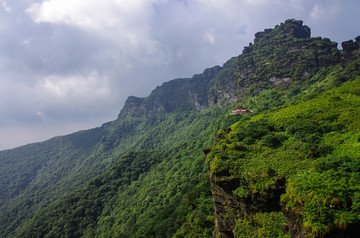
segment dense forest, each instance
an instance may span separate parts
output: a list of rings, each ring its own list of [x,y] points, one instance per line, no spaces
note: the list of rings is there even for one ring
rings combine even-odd
[[[342,43],[342,50],[328,38],[311,37],[311,30],[299,20],[288,20],[272,29],[266,29],[255,34],[254,42],[245,47],[242,54],[229,60],[222,66],[216,66],[190,78],[171,80],[158,87],[146,98],[129,97],[117,119],[99,127],[46,141],[0,152],[0,237],[357,237],[360,231],[360,84],[360,38]],[[232,110],[240,105],[252,113],[232,114]]]

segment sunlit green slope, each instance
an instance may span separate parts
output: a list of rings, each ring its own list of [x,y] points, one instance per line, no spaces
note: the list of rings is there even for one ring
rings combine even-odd
[[[351,65],[334,67],[326,76],[307,89],[308,95],[304,95],[301,99],[287,106],[278,107],[253,116],[246,116],[233,125],[225,132],[219,135],[216,144],[207,150],[207,157],[215,199],[219,204],[217,219],[233,224],[230,230],[235,237],[282,237],[287,236],[314,237],[348,235],[345,237],[355,237],[359,234],[360,218],[360,69],[360,62],[357,58]],[[217,227],[219,234],[227,231],[221,227]],[[349,79],[347,83],[340,84],[345,79]]]

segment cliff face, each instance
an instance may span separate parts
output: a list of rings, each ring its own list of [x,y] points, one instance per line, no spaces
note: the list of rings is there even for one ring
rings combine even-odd
[[[319,37],[315,38],[310,38],[310,28],[303,25],[302,21],[288,20],[273,29],[268,29],[255,34],[254,44],[245,47],[242,54],[236,58],[232,58],[221,67],[217,66],[207,69],[202,73],[186,79],[178,79],[167,82],[157,88],[146,98],[129,98],[120,114],[121,117],[142,115],[147,116],[153,113],[160,112],[188,111],[193,110],[202,111],[214,105],[222,107],[241,101],[248,95],[255,95],[266,89],[287,86],[294,82],[305,80],[311,77],[322,67],[336,64],[340,62],[341,58],[340,52],[337,48],[337,43]]]
[[[351,110],[355,114],[354,105],[360,102],[358,95],[351,99],[353,90],[357,90],[360,72],[359,54],[360,38],[342,43],[342,51],[338,50],[337,44],[326,38],[310,38],[310,28],[295,20],[287,20],[284,24],[256,33],[254,43],[244,48],[243,53],[239,57],[239,66],[235,74],[238,81],[236,85],[238,98],[245,105],[256,111],[263,98],[269,100],[264,103],[269,105],[264,109],[273,109],[257,116],[250,115],[240,119],[240,121],[218,135],[212,147],[205,149],[215,207],[215,224],[214,237],[230,238],[237,237],[357,237],[360,231],[360,220],[356,194],[360,193],[360,187],[342,190],[343,186],[358,175],[352,174],[353,168],[346,171],[339,168],[345,163],[357,161],[357,156],[351,155],[360,139],[349,144],[331,139],[343,133],[350,133],[355,127],[341,126],[343,119],[350,116],[343,114],[344,110]],[[283,100],[297,103],[287,107],[285,103],[277,103]],[[347,99],[356,101],[347,109]],[[341,83],[345,83],[342,89],[336,89]],[[273,108],[285,104],[277,111]],[[346,153],[342,146],[349,146]],[[340,100],[336,104],[333,100]]]
[[[360,36],[358,36],[355,38],[355,42],[352,40],[346,41],[342,43],[343,52],[344,58],[344,65],[348,64],[355,58],[359,55],[360,45]]]
[[[223,68],[219,66],[218,66],[205,70],[202,74],[196,75],[191,78],[177,79],[164,83],[151,92],[149,96],[145,98],[137,98],[132,96],[128,98],[119,116],[121,117],[132,116],[148,116],[151,114],[158,112],[164,112],[187,111],[196,110],[201,111],[211,106],[208,100],[208,92],[210,87],[210,83]]]
[[[141,115],[141,114],[143,110],[143,106],[144,98],[141,98],[133,96],[129,96],[126,101],[121,112],[121,116],[125,117],[135,115]]]
[[[145,98],[139,98],[132,96],[128,98],[119,116],[119,117],[134,116],[148,116],[154,113],[159,112],[191,111],[193,110],[202,111],[216,104],[220,106],[228,105],[237,101],[235,72],[237,67],[237,58],[232,58],[221,67],[217,66],[207,69],[201,74],[195,75],[191,78],[176,79],[164,83],[151,92],[149,96]],[[218,87],[220,83],[222,87]]]
[[[218,136],[213,146],[205,150],[215,208],[215,228],[213,237],[229,238],[238,237],[339,237],[356,238],[360,231],[360,205],[359,201],[360,187],[358,148],[359,144],[360,128],[356,118],[360,115],[360,96],[359,92],[360,78],[360,71],[358,67],[357,71],[352,71],[356,76],[338,87],[326,90],[320,86],[333,75],[338,75],[333,82],[337,84],[348,72],[349,68],[343,70],[330,72],[313,88],[321,90],[303,98],[295,104],[282,107],[253,116],[244,117]],[[350,67],[359,66],[360,60],[356,60]]]
[[[254,42],[245,47],[241,55],[230,60],[221,67],[217,66],[206,70],[190,79],[177,79],[164,84],[153,91],[149,97],[143,99],[130,97],[121,112],[120,117],[143,115],[147,116],[157,112],[189,111],[193,110],[202,111],[216,104],[220,107],[241,102],[258,112],[284,104],[286,100],[295,101],[294,97],[312,98],[317,94],[311,92],[324,91],[353,78],[352,72],[357,72],[360,67],[358,63],[354,63],[359,57],[360,36],[342,44],[342,51],[337,48],[338,44],[326,38],[312,37],[310,28],[298,20],[288,20],[272,29],[266,29],[255,34]],[[265,123],[255,124],[243,133],[239,132],[235,135],[231,129],[219,135],[213,148],[206,150],[210,179],[215,205],[215,226],[214,237],[232,238],[244,234],[253,234],[247,237],[259,235],[257,232],[270,224],[276,228],[267,227],[269,234],[260,233],[260,236],[273,236],[290,235],[294,237],[334,237],[338,236],[353,237],[358,228],[346,219],[339,225],[339,215],[333,215],[328,225],[315,214],[309,219],[305,213],[306,201],[292,201],[294,197],[288,187],[290,173],[279,172],[282,168],[278,168],[267,161],[263,166],[261,160],[257,162],[261,168],[258,175],[248,175],[255,171],[241,172],[246,160],[251,161],[251,156],[255,156],[267,151],[262,160],[268,160],[266,156],[276,152],[264,150],[263,145],[276,149],[292,135],[287,134],[291,129],[274,124],[263,127]],[[299,141],[301,151],[289,152],[288,158],[292,158],[292,152],[301,160],[308,158],[318,159],[323,152],[325,156],[332,151],[327,145],[319,144],[319,139]],[[335,104],[326,111],[341,110]],[[302,113],[296,116],[305,121],[312,116],[303,117]],[[304,132],[300,128],[294,139],[297,139]],[[338,112],[334,113],[325,118],[337,118]],[[344,71],[330,71],[344,66]],[[321,80],[320,86],[310,86]],[[329,194],[322,203],[327,204]],[[320,131],[309,137],[317,137]],[[333,133],[338,129],[328,129]],[[306,196],[311,196],[311,191]]]
[[[292,83],[300,82],[310,78],[318,72],[320,68],[338,64],[341,59],[341,54],[337,47],[337,43],[325,38],[318,37],[314,38],[310,38],[310,28],[303,25],[303,22],[299,20],[287,20],[285,23],[277,26],[273,29],[266,29],[262,32],[255,33],[254,44],[250,43],[243,51],[242,55],[239,56],[239,69],[236,73],[239,79],[240,95],[244,96],[249,94],[253,95],[261,91],[270,87],[275,87],[289,85]]]

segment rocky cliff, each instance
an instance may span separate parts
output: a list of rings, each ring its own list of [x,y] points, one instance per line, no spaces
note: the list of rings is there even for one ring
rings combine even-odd
[[[232,58],[221,67],[217,66],[207,69],[201,74],[195,75],[191,78],[176,79],[164,83],[151,92],[149,96],[145,98],[139,98],[132,96],[128,98],[119,116],[119,117],[134,116],[148,116],[154,113],[159,112],[191,111],[193,110],[202,111],[216,104],[223,106],[236,101],[237,99],[236,90],[236,81],[234,73],[235,73],[237,66],[237,58]],[[214,85],[220,81],[222,85],[221,90]]]
[[[119,116],[130,116],[149,115],[156,112],[167,112],[197,110],[204,110],[214,105],[222,107],[241,101],[247,95],[255,95],[266,89],[273,87],[281,87],[310,78],[322,67],[340,63],[341,55],[336,42],[332,42],[328,39],[319,37],[315,38],[310,38],[310,28],[306,26],[299,20],[288,20],[273,29],[266,29],[255,34],[254,44],[250,43],[238,57],[231,59],[222,66],[217,66],[207,69],[201,74],[195,75],[191,78],[171,80],[158,87],[146,98],[129,97]],[[349,42],[347,47],[352,49]]]
[[[359,55],[360,43],[360,36],[358,36],[355,38],[355,42],[352,40],[346,41],[342,43],[343,52],[344,58],[344,62],[343,60],[344,65],[348,64],[355,58]]]
[[[343,50],[338,50],[338,44],[327,38],[311,37],[311,29],[301,21],[290,19],[272,29],[266,29],[255,34],[254,42],[245,47],[241,55],[228,61],[224,65],[206,69],[203,73],[188,79],[179,79],[168,82],[157,88],[146,98],[129,97],[119,117],[146,115],[147,116],[157,112],[172,112],[177,111],[204,110],[214,105],[223,106],[241,102],[255,107],[257,112],[281,105],[285,102],[277,95],[282,90],[289,91],[288,97],[296,96],[302,89],[307,90],[308,85],[312,84],[337,65],[344,67],[352,64],[352,69],[359,70],[359,65],[352,62],[359,57],[360,36],[341,44]],[[313,232],[303,224],[304,216],[286,208],[286,203],[280,199],[286,192],[288,180],[285,176],[279,175],[270,165],[265,170],[263,176],[271,178],[270,185],[260,190],[254,190],[252,182],[228,169],[216,170],[213,160],[217,161],[213,154],[222,154],[226,149],[206,149],[210,179],[215,205],[215,226],[214,237],[232,238],[239,235],[239,219],[251,222],[243,226],[258,224],[257,217],[261,214],[273,214],[267,217],[271,222],[280,224],[278,230],[284,234],[289,234],[294,237],[317,236],[324,236],[319,233]],[[272,89],[279,90],[270,95],[273,104],[266,102],[261,108],[254,99],[258,94],[260,99],[262,94]],[[338,74],[333,86],[349,80],[347,73]],[[326,230],[326,237],[335,237],[345,233],[334,227],[330,232]],[[214,144],[221,144],[221,140],[229,139],[230,130],[220,134]],[[242,153],[246,153],[246,144],[236,144],[229,145]],[[356,226],[349,224],[346,234],[350,237],[357,232]],[[229,162],[228,157],[220,155],[220,163]],[[246,137],[249,141],[258,139]]]
[[[262,32],[255,33],[254,44],[250,43],[243,51],[242,55],[239,56],[239,69],[236,73],[239,80],[239,88],[243,95],[247,93],[252,95],[270,87],[289,85],[292,83],[301,83],[301,80],[305,80],[313,76],[320,68],[339,63],[341,59],[341,55],[336,42],[332,42],[328,39],[319,37],[313,38],[310,37],[310,28],[303,25],[303,22],[299,20],[288,20],[282,24],[277,26],[273,29],[266,29]]]
[[[355,206],[358,187],[345,195],[341,187],[335,189],[335,180],[350,178],[352,175],[336,171],[338,167],[344,166],[346,156],[348,160],[356,160],[356,156],[349,155],[341,149],[343,141],[338,144],[328,139],[338,133],[346,133],[352,130],[338,125],[342,123],[337,119],[343,110],[350,110],[356,103],[346,109],[346,104],[334,104],[330,95],[347,95],[348,90],[356,90],[357,81],[341,91],[331,91],[316,100],[308,100],[318,96],[320,92],[328,90],[350,80],[355,80],[360,71],[359,54],[360,37],[342,43],[342,51],[337,48],[337,44],[326,38],[310,38],[310,28],[303,25],[302,21],[287,20],[284,24],[256,33],[254,43],[244,48],[243,53],[238,58],[239,66],[235,74],[238,100],[247,105],[258,107],[257,102],[249,102],[249,98],[259,94],[258,102],[268,89],[279,89],[267,95],[272,101],[266,109],[273,110],[257,117],[245,116],[236,124],[218,135],[213,146],[205,150],[215,206],[215,226],[214,237],[230,238],[241,237],[357,237],[359,233],[359,211]],[[274,108],[281,99],[291,101],[293,96],[299,97],[300,91],[304,96],[301,105],[289,107],[277,112]],[[339,163],[330,167],[332,158]],[[355,140],[353,145],[349,151],[355,149],[357,145]],[[344,158],[339,155],[340,151],[347,154]],[[337,100],[343,100],[343,96],[337,96]]]

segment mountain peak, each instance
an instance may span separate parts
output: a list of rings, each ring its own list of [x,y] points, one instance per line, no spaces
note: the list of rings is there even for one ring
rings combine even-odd
[[[124,117],[131,115],[136,115],[141,114],[140,112],[140,108],[145,98],[142,98],[133,96],[129,96],[126,101],[122,110],[121,111],[120,115]]]
[[[141,98],[129,97],[119,117],[134,116],[146,116],[159,112],[202,111],[216,104],[221,107],[243,100],[244,95],[259,93],[267,87],[274,87],[290,85],[295,80],[304,80],[313,76],[323,66],[336,64],[340,62],[340,55],[336,42],[332,42],[328,39],[319,37],[311,38],[311,31],[309,27],[303,24],[302,20],[289,19],[271,29],[266,29],[255,34],[254,44],[245,47],[241,55],[230,60],[222,66],[217,66],[207,69],[201,74],[196,74],[191,78],[175,79],[158,86],[147,98]]]
[[[289,38],[289,37],[294,38],[310,38],[311,34],[311,30],[308,26],[304,25],[302,20],[289,19],[279,25],[278,25],[273,29],[265,29],[264,31],[258,32],[255,35],[254,43],[258,43],[256,44],[263,43],[272,42],[273,40],[277,40]]]

